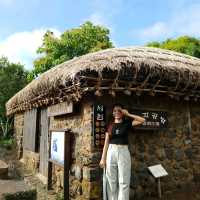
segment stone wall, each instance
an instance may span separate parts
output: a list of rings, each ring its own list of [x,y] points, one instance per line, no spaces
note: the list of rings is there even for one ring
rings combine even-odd
[[[197,109],[198,105],[194,108],[187,101],[177,101],[168,97],[156,96],[158,97],[144,96],[126,96],[122,94],[116,97],[115,99],[108,96],[95,99],[96,102],[102,103],[106,106],[107,116],[109,119],[112,112],[112,105],[117,102],[123,104],[127,108],[144,109],[166,111],[168,114],[169,125],[167,129],[155,130],[139,130],[135,129],[129,136],[129,149],[131,153],[132,160],[131,181],[131,199],[133,199],[133,193],[134,195],[134,199],[144,199],[150,196],[157,196],[157,182],[148,171],[147,167],[152,165],[161,164],[165,168],[169,175],[161,179],[162,185],[162,190],[166,193],[170,193],[188,184],[193,184],[194,180],[199,181],[200,174],[199,171],[200,157],[198,153],[200,152],[200,147],[199,143],[200,139],[199,133],[200,129],[200,108]],[[193,108],[190,112],[190,107]]]
[[[197,104],[191,103],[190,105],[185,101],[178,101],[162,96],[157,96],[153,97],[149,96],[126,96],[122,94],[113,99],[111,96],[98,97],[89,97],[81,102],[80,110],[73,114],[50,118],[50,129],[71,129],[71,140],[72,138],[71,148],[72,156],[70,168],[70,189],[71,199],[102,199],[102,171],[99,167],[99,163],[101,155],[101,150],[97,149],[93,146],[92,125],[92,107],[93,103],[102,103],[106,106],[107,120],[112,115],[111,110],[114,103],[119,102],[129,109],[131,108],[167,111],[168,115],[169,125],[167,129],[155,130],[146,130],[144,131],[135,129],[129,136],[129,147],[132,158],[131,194],[134,194],[134,199],[139,199],[157,195],[157,182],[148,171],[146,167],[157,164],[162,164],[167,171],[169,175],[161,179],[163,192],[170,193],[188,184],[199,183],[200,179],[199,165],[200,163],[200,147],[199,143],[200,137],[200,108]],[[58,191],[62,189],[63,168],[53,165],[53,178],[54,188]],[[23,125],[23,115],[16,115],[15,120],[15,130],[16,134],[20,135]]]
[[[169,128],[165,130],[155,131],[138,131],[134,134],[130,136],[130,145],[129,145],[132,156],[132,171],[131,186],[135,191],[136,196],[139,198],[144,195],[151,196],[156,195],[157,191],[157,184],[154,178],[148,173],[147,167],[152,165],[161,164],[165,168],[169,175],[161,179],[162,183],[162,187],[163,191],[167,192],[171,192],[178,189],[183,185],[191,182],[193,178],[192,162],[191,161],[192,158],[190,153],[191,149],[191,139],[187,137],[188,133],[188,124],[187,113],[183,111],[176,111],[168,110],[169,118]],[[179,116],[180,118],[176,117]]]
[[[51,117],[50,120],[50,125],[49,129],[59,130],[62,129],[71,129],[71,153],[70,178],[70,192],[71,198],[78,199],[92,199],[90,198],[96,199],[101,196],[101,184],[98,180],[101,176],[98,166],[98,164],[101,153],[97,152],[96,151],[92,152],[92,146],[93,142],[91,132],[92,134],[92,104],[83,103],[81,106],[79,111],[72,115],[67,116]],[[17,144],[19,151],[19,158],[21,158],[23,152],[23,160],[25,168],[24,169],[26,174],[34,174],[38,172],[39,162],[39,154],[31,151],[23,150],[22,141],[23,143],[23,131],[24,117],[23,113],[15,115],[14,126],[15,133]],[[55,165],[53,165],[53,187],[57,192],[63,189],[63,168]]]
[[[39,167],[39,163],[40,159],[39,157],[39,153],[34,152],[26,150],[24,150],[23,153],[23,160],[25,173],[28,175],[29,174],[34,174],[38,173]]]
[[[26,172],[24,173],[29,173],[36,174],[34,173],[38,172],[39,162],[39,154],[37,153],[26,150],[23,150],[23,135],[24,117],[24,113],[19,113],[21,114],[16,114],[14,117],[14,133],[16,141],[17,151],[17,158],[19,159],[24,158],[20,161],[23,161],[24,165],[24,169]],[[25,172],[20,172],[23,173]]]
[[[50,118],[50,129],[56,130],[57,129],[71,129],[71,154],[72,160],[71,158],[70,173],[70,194],[71,198],[76,199],[98,199],[101,195],[101,182],[98,181],[101,178],[98,163],[101,153],[92,151],[93,146],[92,133],[92,104],[83,102],[80,107],[80,111],[72,115],[67,116],[53,117]],[[54,187],[58,192],[63,186],[61,182],[63,176],[63,168],[53,165],[53,179]]]
[[[70,172],[71,174],[70,180],[71,194],[74,197],[86,199],[102,199],[102,170],[100,170],[98,166],[102,151],[93,147],[92,126],[92,120],[91,115],[93,102],[102,103],[106,106],[107,115],[107,119],[109,119],[111,114],[112,105],[117,102],[124,104],[126,108],[136,108],[165,111],[168,113],[169,127],[166,129],[153,131],[149,130],[142,131],[140,130],[136,130],[131,134],[129,136],[129,147],[132,157],[131,195],[132,193],[137,200],[147,196],[157,196],[157,181],[152,177],[147,168],[149,166],[157,164],[162,164],[169,174],[167,177],[162,178],[162,188],[165,193],[170,193],[186,184],[192,183],[193,179],[192,146],[192,133],[189,125],[190,117],[189,106],[184,102],[178,102],[169,98],[157,97],[158,98],[150,97],[131,97],[120,95],[115,99],[114,99],[109,96],[93,99],[88,98],[84,101],[89,103],[82,103],[82,107],[83,109],[80,114],[69,118],[64,117],[52,118],[50,123],[53,128],[70,128],[72,131],[74,136],[73,153],[73,161]]]
[[[200,172],[199,168],[200,164],[200,107],[198,104],[194,104],[194,103],[190,105],[191,111],[191,136],[192,140],[191,147],[190,151],[188,152],[191,156],[192,160],[194,182],[195,184],[199,184],[200,182]]]
[[[22,158],[23,148],[23,132],[24,118],[24,114],[22,113],[18,114],[17,113],[14,117],[14,135],[16,140],[17,148],[17,155],[18,159]]]

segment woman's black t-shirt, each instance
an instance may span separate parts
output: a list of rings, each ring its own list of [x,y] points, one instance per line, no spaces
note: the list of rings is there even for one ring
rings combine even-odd
[[[132,128],[132,121],[130,120],[123,120],[123,122],[119,123],[114,123],[112,124],[111,135],[109,142],[111,144],[128,144],[128,133]]]

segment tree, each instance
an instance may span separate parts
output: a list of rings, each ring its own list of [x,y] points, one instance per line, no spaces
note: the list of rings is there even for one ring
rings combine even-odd
[[[28,79],[31,80],[35,78],[40,74],[44,72],[56,65],[73,58],[79,56],[92,52],[99,51],[99,50],[113,47],[112,43],[109,38],[109,31],[107,28],[100,26],[94,26],[91,22],[87,22],[80,26],[80,27],[65,31],[59,38],[55,37],[54,32],[47,31],[43,38],[43,42],[42,46],[38,48],[37,53],[43,56],[34,61],[34,68],[30,74],[29,72]]]
[[[10,63],[7,58],[3,57],[1,58],[0,59],[0,115],[1,123],[7,120],[6,118],[5,109],[5,103],[15,94],[27,84],[27,72],[21,64]]]
[[[175,51],[186,54],[196,57],[200,58],[200,40],[196,38],[187,36],[182,36],[175,39],[168,39],[165,41],[158,43],[160,42],[151,42],[147,44],[147,46],[154,47],[162,48],[163,49],[167,49]]]

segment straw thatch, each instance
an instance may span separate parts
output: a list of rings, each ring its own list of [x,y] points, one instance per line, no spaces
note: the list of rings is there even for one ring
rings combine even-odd
[[[8,115],[9,115],[35,107],[45,106],[64,101],[79,101],[85,93],[93,92],[97,95],[107,91],[114,96],[116,92],[122,91],[128,95],[134,92],[138,95],[145,93],[153,95],[157,93],[163,93],[175,98],[183,98],[186,100],[192,99],[197,100],[200,98],[200,59],[170,51],[147,47],[132,47],[130,48],[114,48],[92,53],[70,60],[55,67],[44,73],[37,79],[33,81],[8,101],[6,105]]]

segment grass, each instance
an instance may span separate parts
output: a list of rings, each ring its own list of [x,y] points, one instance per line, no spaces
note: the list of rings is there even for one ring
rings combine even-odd
[[[14,139],[12,138],[0,138],[0,147],[11,148],[12,147],[14,143]]]
[[[37,193],[35,189],[32,190],[28,191],[26,191],[18,192],[13,194],[9,194],[9,193],[3,195],[3,199],[6,200],[35,200],[37,199],[36,195],[37,197]]]

